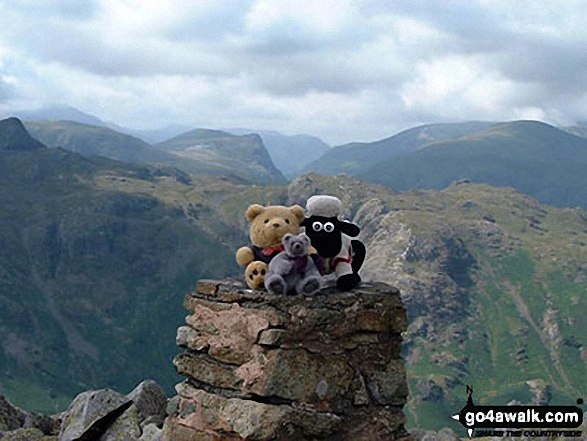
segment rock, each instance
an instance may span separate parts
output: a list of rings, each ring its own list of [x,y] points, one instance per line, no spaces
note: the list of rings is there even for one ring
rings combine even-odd
[[[443,428],[437,432],[435,431],[420,429],[412,429],[411,434],[413,437],[414,441],[459,441],[461,438],[451,429],[447,428]]]
[[[3,441],[48,441],[52,439],[57,441],[57,438],[50,437],[45,437],[42,431],[38,429],[34,428],[20,428],[13,431],[2,434],[0,434],[0,439]]]
[[[126,397],[132,400],[138,411],[141,425],[146,424],[151,424],[162,425],[166,416],[165,410],[167,403],[167,398],[162,387],[153,380],[144,380]]]
[[[135,403],[123,412],[106,430],[104,434],[100,437],[100,441],[137,441],[141,434],[140,423],[140,413]]]
[[[20,409],[12,405],[4,396],[0,395],[0,431],[8,431],[15,430],[19,428],[23,427],[26,417],[26,413]]]
[[[26,428],[34,428],[38,429],[45,435],[58,435],[61,425],[61,421],[58,417],[41,414],[33,413],[31,412],[26,415],[23,427]]]
[[[162,441],[162,430],[154,424],[148,424],[144,426],[142,434],[138,441]]]
[[[212,431],[225,434],[229,440],[238,435],[237,439],[260,440],[272,439],[277,434],[288,431],[294,433],[306,433],[313,436],[323,436],[335,432],[340,423],[340,417],[330,413],[322,413],[317,417],[308,418],[309,412],[286,405],[277,405],[261,403],[251,400],[246,400],[235,398],[229,399],[208,393],[185,384],[178,388],[180,399],[178,413],[171,416],[175,424],[192,429],[194,433],[201,434]],[[167,436],[171,433],[167,427]]]
[[[296,349],[288,350],[279,349],[265,352],[257,351],[254,359],[238,368],[235,372],[243,381],[241,388],[244,392],[267,397],[276,397],[288,400],[320,406],[325,409],[339,408],[338,400],[349,391],[349,387],[354,376],[354,372],[350,365],[349,357],[345,354],[325,356],[321,354],[312,354],[302,349]]]
[[[44,435],[55,435],[59,432],[60,422],[59,418],[32,412],[26,412],[14,406],[4,397],[0,395],[0,439],[2,431],[14,431],[18,429],[38,429]],[[29,432],[33,433],[34,431]]]
[[[59,441],[83,441],[91,439],[98,439],[117,418],[121,415],[132,405],[132,401],[126,397],[110,389],[104,389],[102,390],[85,392],[78,395],[70,405],[65,414],[62,424],[61,431],[59,437]]]
[[[444,396],[444,392],[443,388],[438,385],[432,378],[425,380],[419,380],[416,387],[419,395],[420,395],[423,401],[427,401],[438,402],[443,400]]]
[[[252,347],[257,341],[260,332],[271,325],[280,322],[275,311],[270,309],[265,310],[244,308],[235,303],[231,305],[209,302],[204,300],[192,299],[189,306],[195,311],[185,320],[201,337],[197,340],[200,345],[208,346],[208,355],[222,362],[237,364],[242,364],[249,360]]]
[[[163,427],[162,440],[175,441],[265,440],[290,441],[350,439],[360,441],[391,440],[405,436],[403,407],[408,393],[405,370],[401,358],[402,334],[407,328],[407,315],[398,290],[386,284],[366,282],[346,293],[329,286],[314,296],[293,295],[281,296],[247,289],[240,281],[207,281],[199,282],[197,291],[187,296],[184,305],[191,313],[177,333],[177,344],[187,349],[174,359],[176,370],[187,379],[176,387],[178,394],[167,405],[168,416]]]

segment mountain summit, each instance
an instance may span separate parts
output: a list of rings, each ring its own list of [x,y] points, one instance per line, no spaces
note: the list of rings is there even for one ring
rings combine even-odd
[[[0,151],[26,151],[37,150],[46,148],[44,145],[29,135],[22,123],[18,118],[11,117],[0,121]]]

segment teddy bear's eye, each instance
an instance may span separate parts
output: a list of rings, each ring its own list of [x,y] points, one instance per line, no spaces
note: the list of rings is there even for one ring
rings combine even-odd
[[[324,231],[328,233],[329,233],[333,232],[335,227],[334,226],[332,222],[328,222],[324,224]]]
[[[317,232],[321,231],[323,226],[322,225],[321,223],[316,221],[312,225],[312,229]]]
[[[269,222],[269,219],[265,219],[264,224],[265,222],[265,224]]]
[[[285,219],[285,221],[288,225],[290,223],[289,219]]]

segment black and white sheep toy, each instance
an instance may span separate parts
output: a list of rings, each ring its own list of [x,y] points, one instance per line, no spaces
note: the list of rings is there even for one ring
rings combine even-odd
[[[312,245],[324,260],[324,274],[335,273],[337,278],[336,283],[339,290],[346,291],[355,288],[361,280],[358,272],[362,265],[365,258],[366,250],[364,245],[361,241],[351,238],[359,235],[360,231],[359,227],[352,223],[338,219],[342,214],[342,203],[337,197],[326,195],[317,195],[309,198],[306,207],[306,218],[301,224],[305,229],[306,234],[311,240]]]

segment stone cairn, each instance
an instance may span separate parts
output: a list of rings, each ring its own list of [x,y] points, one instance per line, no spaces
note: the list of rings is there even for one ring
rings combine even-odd
[[[363,284],[348,293],[326,288],[314,296],[275,296],[247,289],[241,282],[203,280],[198,283],[196,291],[185,298],[184,306],[190,313],[186,319],[187,325],[177,329],[177,344],[186,350],[173,360],[177,370],[186,379],[175,387],[178,395],[171,399],[163,432],[168,441],[272,440],[283,441],[321,440],[360,441],[387,441],[411,438],[404,429],[405,417],[402,410],[408,394],[405,369],[400,354],[403,333],[407,325],[406,311],[397,289],[383,283]]]

